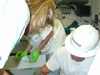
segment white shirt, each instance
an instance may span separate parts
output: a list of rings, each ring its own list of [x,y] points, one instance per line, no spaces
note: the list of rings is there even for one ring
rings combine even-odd
[[[46,64],[48,68],[52,71],[53,71],[57,70],[61,68],[64,74],[65,75],[87,75],[91,64],[94,58],[95,57],[85,58],[86,59],[80,62],[75,61],[71,59],[70,53],[66,50],[65,46],[63,47],[62,47],[56,50],[52,56]]]
[[[100,63],[100,50],[98,50],[97,55],[96,53],[95,60],[94,58],[92,65],[91,63],[90,69],[88,75],[100,75],[100,65],[99,67]]]
[[[7,60],[11,52],[17,43],[18,43],[22,36],[25,30],[25,29],[29,22],[30,18],[30,14],[29,9],[25,1],[26,0],[0,0],[0,36],[1,34],[0,39],[0,69],[3,68],[3,67]]]
[[[50,28],[45,27],[43,32],[41,34],[41,32],[33,35],[29,35],[29,37],[31,37],[30,43],[33,47],[31,51],[29,52],[31,52],[39,46],[42,40],[44,40],[52,30],[54,30],[54,34],[50,39],[49,41],[41,51],[42,54],[48,54],[54,52],[55,50],[63,45],[64,45],[64,43],[66,36],[65,31],[63,27],[63,26],[59,20],[55,19],[54,24],[54,29],[49,27]],[[52,26],[51,25],[51,27],[52,27]]]

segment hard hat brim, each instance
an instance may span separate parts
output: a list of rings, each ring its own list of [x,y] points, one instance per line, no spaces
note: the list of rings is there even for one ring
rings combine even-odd
[[[68,35],[65,40],[65,46],[68,51],[72,54],[79,57],[90,57],[95,56],[98,51],[100,48],[100,39],[99,41],[95,48],[92,50],[87,51],[89,52],[82,52],[82,51],[75,48],[71,45],[71,41],[70,41],[72,37],[72,33]]]

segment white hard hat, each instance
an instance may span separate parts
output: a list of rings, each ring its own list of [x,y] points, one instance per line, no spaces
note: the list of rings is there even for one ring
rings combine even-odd
[[[77,30],[73,31],[70,35],[68,35],[65,41],[65,46],[68,51],[72,54],[79,57],[90,57],[96,55],[97,51],[99,50],[100,44],[99,38],[99,34],[98,30],[96,30],[93,26],[89,25],[82,25],[79,27],[75,29]]]

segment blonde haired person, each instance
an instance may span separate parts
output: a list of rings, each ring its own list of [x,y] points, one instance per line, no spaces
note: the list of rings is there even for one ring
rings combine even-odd
[[[25,38],[29,41],[29,43],[26,48],[25,51],[20,51],[16,54],[16,58],[19,59],[23,56],[27,55],[29,51],[31,53],[30,56],[30,61],[28,62],[36,62],[40,53],[46,55],[46,61],[48,61],[48,60],[51,56],[55,50],[63,45],[66,37],[65,31],[63,27],[63,26],[58,19],[55,19],[55,5],[53,1],[54,0],[27,0],[27,2],[29,6],[31,15],[29,27],[28,37]],[[28,39],[26,38],[30,38],[30,40]],[[53,74],[50,74],[50,75],[54,75]],[[58,74],[54,74],[55,75],[56,75]]]

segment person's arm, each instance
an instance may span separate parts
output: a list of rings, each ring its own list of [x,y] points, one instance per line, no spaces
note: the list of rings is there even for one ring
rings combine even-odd
[[[29,52],[32,47],[29,42],[25,50],[25,51]]]
[[[54,31],[52,30],[49,35],[44,39],[46,40],[43,40],[37,48],[37,49],[41,51],[48,42],[54,33]],[[26,47],[25,51],[26,51],[30,52],[28,51],[33,47],[28,43],[27,47]]]
[[[38,69],[35,70],[34,75],[45,75],[52,71],[55,71],[60,69],[60,66],[58,62],[60,62],[56,59],[58,59],[58,56],[61,56],[57,54],[61,54],[59,52],[55,51],[51,57],[48,61],[47,63],[46,61],[46,64]],[[60,60],[60,59],[59,58],[59,60]]]
[[[4,69],[0,69],[0,75],[9,75]]]
[[[38,49],[36,49],[30,54],[30,58],[29,62],[34,62],[34,64],[37,60],[40,53],[40,52],[48,42],[54,33],[54,31],[52,30],[49,35],[44,39],[46,40],[43,40],[37,48]]]
[[[37,49],[41,51],[48,42],[54,33],[54,31],[52,30],[49,35],[44,39],[46,40],[43,40],[37,48]]]

